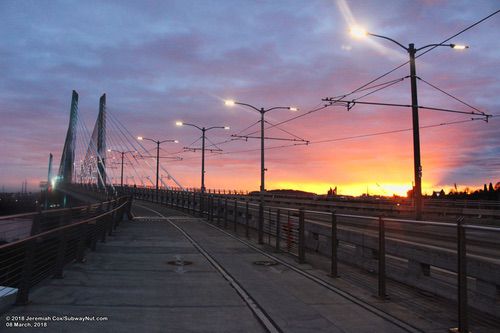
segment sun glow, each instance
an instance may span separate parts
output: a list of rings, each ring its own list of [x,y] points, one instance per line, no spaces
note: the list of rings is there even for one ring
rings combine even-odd
[[[326,194],[329,189],[337,187],[337,195],[359,196],[364,194],[386,196],[391,196],[396,195],[406,197],[408,191],[412,189],[412,184],[396,183],[330,183],[318,183],[296,182],[269,182],[267,188],[268,190],[275,189],[289,189],[298,190],[320,194]],[[432,185],[424,182],[423,187],[423,193],[432,193]]]

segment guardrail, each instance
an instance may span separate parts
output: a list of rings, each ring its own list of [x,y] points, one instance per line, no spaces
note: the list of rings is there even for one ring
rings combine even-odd
[[[339,276],[339,259],[377,273],[377,295],[383,299],[387,296],[387,277],[457,301],[460,332],[468,332],[467,309],[469,305],[498,317],[500,312],[500,238],[490,234],[500,234],[500,228],[466,224],[462,216],[453,222],[415,221],[376,216],[357,215],[274,206],[264,206],[241,199],[197,192],[154,190],[137,189],[132,193],[136,199],[151,201],[207,218],[211,222],[236,231],[244,227],[246,237],[252,231],[256,231],[259,243],[266,243],[281,252],[287,252],[297,257],[299,262],[306,262],[306,250],[324,254],[330,257],[330,274],[334,277]],[[469,286],[471,280],[474,286]],[[423,242],[427,238],[429,243]]]
[[[110,209],[111,206],[115,204],[115,200],[109,200],[104,202],[75,207],[47,210],[42,210],[35,212],[19,214],[4,216],[0,216],[0,241],[7,242],[18,240],[68,224],[100,214]]]
[[[62,278],[64,266],[72,261],[83,262],[85,258],[85,252],[88,247],[94,252],[98,240],[105,242],[106,236],[110,235],[122,220],[125,213],[130,213],[131,201],[129,197],[123,197],[109,202],[107,211],[97,209],[104,205],[94,205],[97,215],[85,219],[71,224],[64,220],[63,226],[58,226],[46,231],[41,231],[24,239],[5,244],[0,246],[0,293],[6,288],[18,288],[16,304],[21,305],[28,303],[30,289],[40,282],[49,277]],[[68,212],[79,211],[75,209],[60,210],[62,220],[70,218]]]

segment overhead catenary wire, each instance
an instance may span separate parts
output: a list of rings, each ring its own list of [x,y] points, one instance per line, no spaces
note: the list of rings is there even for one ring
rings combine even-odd
[[[446,95],[468,107],[479,112],[483,114],[485,114],[484,112],[473,106],[454,96],[438,87],[425,80],[420,77],[417,77],[417,79],[425,83],[435,89]]]
[[[447,38],[437,45],[432,47],[418,55],[415,57],[417,58],[422,56],[433,50],[440,45],[446,43],[452,39],[471,29],[476,26],[492,17],[497,14],[500,13],[500,9],[499,9],[474,23],[463,29],[457,33]]]
[[[173,177],[170,173],[164,166],[160,166],[161,170],[167,174],[168,178],[172,180],[179,188],[184,189],[184,187],[178,182],[176,178]],[[123,125],[119,119],[112,114],[111,113],[111,117],[114,118],[117,123],[123,130],[127,132],[130,137],[134,137],[127,128]],[[136,142],[140,148],[141,147],[144,152],[146,150],[144,146],[139,142],[136,141]],[[162,180],[160,181],[165,185]]]
[[[328,139],[312,141],[308,143],[299,143],[287,144],[267,147],[263,148],[266,150],[270,150],[293,147],[298,146],[307,146],[317,144],[340,141],[344,141],[378,136],[394,134],[399,133],[412,131],[412,128],[405,128],[401,129],[398,129],[386,131],[362,134],[358,135],[343,137]],[[439,127],[446,126],[461,124],[475,121],[480,120],[484,120],[481,118],[470,118],[468,119],[455,121],[443,122],[428,125],[420,126],[420,129],[427,129]],[[210,154],[214,156],[243,153],[253,152],[262,150],[259,148],[252,149],[241,150],[233,151],[217,152]],[[186,158],[185,160],[192,159],[196,159],[200,157]],[[496,117],[500,116],[500,115],[494,115]]]

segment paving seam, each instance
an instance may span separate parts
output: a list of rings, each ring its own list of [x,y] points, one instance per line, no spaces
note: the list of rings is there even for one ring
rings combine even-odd
[[[213,266],[231,285],[242,299],[247,305],[267,331],[271,333],[284,333],[279,327],[263,309],[237,281],[205,250],[188,234],[180,227],[168,218],[166,220],[183,234],[192,244]],[[135,205],[149,210],[157,214],[162,217],[166,217],[164,215],[153,209],[137,204]]]

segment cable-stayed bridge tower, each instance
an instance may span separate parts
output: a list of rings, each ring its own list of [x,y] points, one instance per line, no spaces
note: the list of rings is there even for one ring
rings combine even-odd
[[[78,93],[73,89],[72,96],[69,124],[64,146],[59,170],[58,174],[59,178],[62,183],[70,183],[72,182],[75,154],[76,130],[78,118]]]

